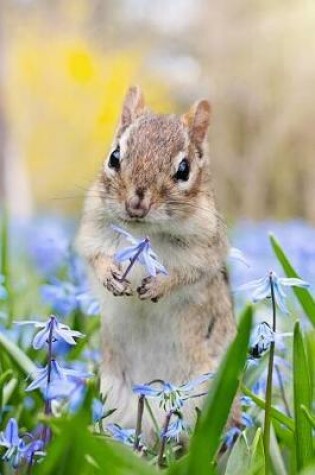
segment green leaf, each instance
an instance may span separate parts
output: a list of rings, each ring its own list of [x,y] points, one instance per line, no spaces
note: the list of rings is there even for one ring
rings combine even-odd
[[[0,375],[0,391],[4,385],[13,375],[13,371],[10,369],[9,369]]]
[[[310,410],[311,404],[311,391],[309,370],[303,336],[299,322],[296,322],[294,329],[293,356],[293,378],[294,400],[294,408],[296,424],[295,438],[296,444],[296,457],[298,471],[306,467],[310,462],[312,458],[312,454],[313,450],[312,445],[312,431],[311,426],[302,408],[303,405],[308,410]]]
[[[18,385],[18,379],[14,378],[13,378],[3,387],[2,400],[3,407],[4,406],[6,406],[14,392],[14,391]]]
[[[288,472],[285,465],[282,455],[283,451],[281,453],[280,444],[283,450],[283,443],[284,445],[283,437],[284,431],[283,433],[282,425],[276,422],[275,421],[271,427],[270,450],[270,454],[273,468],[274,472],[278,475],[287,475]],[[292,449],[294,446],[294,436],[292,432],[285,431],[285,436],[290,439],[287,444],[287,448],[290,453],[292,453]]]
[[[226,468],[225,475],[244,475],[248,470],[250,465],[251,457],[250,449],[247,444],[246,439],[242,433],[238,438],[233,447],[228,460]]]
[[[10,368],[0,375],[0,416],[1,414],[2,409],[5,405],[3,402],[3,391],[6,383],[11,379],[12,379],[13,373],[13,372]]]
[[[91,406],[93,395],[93,387],[88,387],[86,396],[79,412],[74,416],[70,418],[66,416],[59,419],[52,419],[50,426],[53,432],[53,436],[52,441],[47,448],[47,455],[42,463],[37,465],[33,474],[44,475],[93,475],[97,474],[102,475],[156,475],[157,471],[146,462],[133,453],[131,449],[126,447],[121,444],[99,434],[95,435],[90,431],[89,426],[91,415]]]
[[[237,334],[228,351],[226,356],[221,364],[211,388],[210,392],[207,398],[196,429],[191,442],[191,448],[185,468],[185,473],[188,475],[192,474],[207,475],[214,472],[213,462],[221,442],[221,437],[231,410],[232,404],[239,386],[239,381],[243,371],[247,357],[250,332],[252,320],[252,308],[248,306],[245,310],[241,318]]]
[[[314,475],[315,471],[315,464],[313,461],[313,464],[308,467],[301,472],[300,473],[299,475]]]
[[[261,431],[261,428],[259,428],[256,433],[251,447],[251,457],[250,464],[248,472],[248,475],[265,475],[265,461],[264,448],[263,439]]]
[[[294,421],[292,418],[284,414],[280,411],[274,407],[271,407],[271,417],[281,423],[285,425],[286,427],[292,431],[294,431],[295,426]],[[245,386],[241,384],[241,389],[244,394],[252,399],[259,408],[265,409],[265,401],[257,396]]]
[[[19,348],[14,342],[7,338],[4,334],[0,332],[0,346],[17,365],[21,369],[25,375],[29,375],[35,372],[37,368],[26,354],[26,353]]]
[[[93,443],[93,448],[91,445],[91,455],[101,468],[100,474],[108,473],[110,475],[157,475],[159,472],[137,456],[128,448],[124,446],[120,443],[109,440],[99,439],[94,438]]]
[[[314,429],[315,429],[315,415],[313,414],[302,404],[301,407],[302,410],[305,414],[309,422]]]
[[[308,318],[315,327],[315,301],[308,289],[301,288],[297,287],[293,287],[293,290],[303,309]],[[270,239],[272,247],[287,277],[294,278],[300,278],[299,274],[297,273],[286,255],[279,242],[271,233],[270,235]]]
[[[131,449],[127,448],[121,444],[100,436],[93,435],[86,426],[86,421],[82,414],[77,414],[73,419],[59,421],[57,433],[53,439],[47,450],[47,455],[42,463],[36,467],[34,473],[40,475],[86,475],[90,474],[111,475],[156,475],[158,472],[152,467],[133,453]]]

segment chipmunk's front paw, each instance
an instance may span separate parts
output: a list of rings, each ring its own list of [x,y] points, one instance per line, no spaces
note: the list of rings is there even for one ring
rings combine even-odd
[[[145,300],[149,299],[153,302],[157,302],[163,295],[163,286],[161,281],[159,277],[152,277],[150,276],[143,279],[141,284],[137,289],[138,295],[141,300]]]
[[[127,280],[121,280],[122,274],[121,270],[117,266],[113,265],[108,271],[104,280],[103,285],[115,296],[131,296],[133,292],[132,291],[130,282]]]

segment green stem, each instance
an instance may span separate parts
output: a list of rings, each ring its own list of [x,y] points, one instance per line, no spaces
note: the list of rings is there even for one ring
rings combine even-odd
[[[145,406],[148,412],[154,427],[156,433],[158,436],[160,429],[157,420],[154,414],[151,406],[148,400],[149,399],[145,399]]]
[[[120,279],[117,279],[121,282],[123,282],[124,281],[134,265],[140,255],[144,250],[145,249],[145,245],[149,242],[149,238],[146,237],[142,244],[139,247],[136,253],[130,260],[130,262],[125,271]]]
[[[281,395],[284,405],[286,413],[290,418],[291,416],[291,414],[287,398],[285,392],[284,384],[283,381],[279,367],[276,363],[275,365],[275,370],[277,375],[280,391]]]
[[[52,369],[53,355],[53,351],[52,347],[53,343],[53,333],[55,320],[55,316],[51,315],[50,318],[50,327],[48,339],[47,341],[48,345],[48,361],[47,366],[48,364],[47,375],[47,381],[46,390],[48,391],[51,380]],[[45,424],[43,427],[42,438],[44,446],[49,442],[51,435],[51,431],[49,427]],[[51,402],[49,399],[45,399],[44,414],[48,416],[51,414]]]
[[[275,345],[275,341],[273,340],[270,345],[269,359],[267,380],[265,400],[265,407],[264,430],[264,436],[263,436],[265,455],[265,474],[268,475],[270,474],[270,443],[271,421],[271,413],[272,391],[272,385],[273,369],[274,361]],[[272,327],[274,334],[276,331],[276,304],[274,290],[274,286],[272,278],[272,271],[269,278],[270,282],[271,293],[272,307],[272,313],[273,323]]]

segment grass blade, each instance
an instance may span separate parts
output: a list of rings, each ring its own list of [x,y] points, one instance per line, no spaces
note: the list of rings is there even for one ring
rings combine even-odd
[[[265,462],[264,447],[262,433],[260,427],[256,432],[251,448],[251,453],[252,451],[251,457],[250,464],[248,472],[248,475],[264,475],[265,471]]]
[[[312,454],[313,450],[312,445],[312,431],[311,426],[303,410],[303,406],[308,410],[310,410],[311,404],[311,390],[308,363],[302,332],[299,322],[296,322],[294,330],[293,355],[293,378],[294,400],[294,406],[296,425],[295,437],[296,445],[296,457],[298,471],[306,467],[310,462],[312,458]]]
[[[252,308],[248,307],[244,312],[240,322],[237,335],[220,367],[200,417],[198,425],[192,438],[190,454],[187,460],[187,474],[209,475],[214,469],[211,464],[219,448],[221,440],[222,433],[225,427],[233,401],[239,386],[239,381],[245,365],[248,351],[248,345],[252,320]]]
[[[280,411],[274,407],[271,407],[271,417],[276,420],[280,423],[285,425],[286,427],[292,431],[294,431],[295,426],[294,424],[294,420],[290,417],[284,414]],[[265,401],[257,396],[245,386],[243,384],[241,387],[242,392],[247,396],[248,396],[254,401],[257,406],[263,409],[265,409]]]
[[[276,432],[273,427],[271,427],[271,447],[270,452],[272,465],[274,472],[278,475],[287,475],[287,470],[283,459],[282,452],[280,448],[280,443],[283,447],[283,439],[280,437],[278,437],[278,427]],[[287,450],[291,450],[292,444],[287,447]],[[293,434],[291,434],[292,438],[293,440]]]
[[[249,468],[251,460],[251,454],[250,449],[247,444],[246,439],[242,433],[238,438],[233,447],[228,460],[225,472],[225,475],[243,475],[244,473],[248,473]]]
[[[292,288],[304,311],[307,316],[313,325],[315,326],[315,301],[308,289],[301,288],[297,287]],[[286,255],[279,242],[271,233],[270,235],[270,241],[275,254],[277,257],[287,277],[294,278],[300,278]]]
[[[88,430],[84,416],[82,422],[82,414],[77,414],[73,419],[58,421],[58,435],[56,435],[47,450],[47,455],[42,464],[35,467],[34,474],[43,475],[86,475],[89,473],[105,475],[154,475],[159,472],[137,456],[128,448],[119,443],[106,438],[94,435]]]
[[[313,428],[314,430],[315,428],[315,415],[311,414],[309,410],[303,405],[301,405],[301,408],[302,410],[305,414],[309,422]]]
[[[0,346],[17,365],[22,371],[25,375],[29,375],[35,372],[37,368],[26,354],[12,341],[7,338],[4,334],[0,332]]]

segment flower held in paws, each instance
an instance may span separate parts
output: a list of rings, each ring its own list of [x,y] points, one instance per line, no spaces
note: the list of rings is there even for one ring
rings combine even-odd
[[[136,262],[137,262],[144,266],[146,270],[151,277],[155,277],[159,273],[167,274],[165,267],[159,262],[156,253],[153,251],[150,240],[148,237],[139,240],[135,238],[128,232],[118,227],[113,225],[112,229],[125,237],[132,245],[116,252],[114,256],[115,261],[119,263],[129,260],[129,264],[120,280],[124,281]]]

